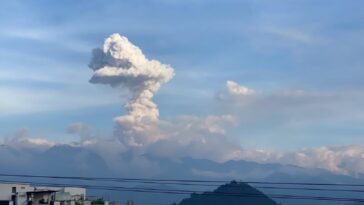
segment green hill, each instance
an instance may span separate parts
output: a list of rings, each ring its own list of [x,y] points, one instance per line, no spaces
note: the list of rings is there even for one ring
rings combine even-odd
[[[178,205],[278,205],[277,203],[268,197],[258,190],[252,187],[245,183],[233,181],[233,182],[221,186],[212,192],[205,192],[201,194],[191,194],[190,198],[183,199]]]

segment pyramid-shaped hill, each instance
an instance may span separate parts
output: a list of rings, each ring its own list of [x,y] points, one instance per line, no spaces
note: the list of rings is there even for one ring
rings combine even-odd
[[[245,183],[241,182],[232,181],[232,182],[221,186],[212,192],[205,192],[201,194],[191,194],[190,198],[183,199],[178,205],[278,205],[277,203],[261,192]]]

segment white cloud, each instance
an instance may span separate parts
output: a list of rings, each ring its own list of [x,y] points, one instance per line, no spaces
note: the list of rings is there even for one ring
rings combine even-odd
[[[146,154],[165,158],[178,159],[182,157],[190,157],[200,159],[209,159],[215,161],[223,162],[229,160],[244,160],[253,161],[261,163],[276,163],[294,165],[305,168],[321,168],[339,174],[354,176],[364,173],[364,145],[351,145],[345,146],[309,148],[293,151],[279,151],[259,149],[245,149],[237,142],[224,135],[224,127],[236,121],[230,116],[209,116],[205,118],[198,118],[194,116],[186,116],[175,122],[165,125],[165,130],[170,135],[168,138],[162,139],[143,147],[134,147],[132,151],[116,138],[109,138],[93,136],[86,140],[82,140],[78,143],[72,143],[68,145],[90,150],[99,154],[112,169],[128,172],[138,167],[148,167],[157,172],[159,168],[142,155]],[[12,137],[5,138],[2,143],[18,150],[24,150],[43,151],[60,144],[48,140],[42,137],[36,137],[30,136],[27,129],[21,129]],[[133,158],[131,160],[125,161],[119,157],[126,155]],[[73,124],[70,128],[80,127]],[[81,130],[87,125],[83,124]],[[209,173],[196,173],[204,175]]]
[[[220,116],[215,116],[211,115],[206,117],[186,116],[182,116],[172,121],[164,121],[160,123],[158,129],[161,136],[160,139],[144,147],[140,147],[139,150],[145,153],[161,157],[176,158],[189,156],[189,157],[210,159],[211,160],[222,161],[234,158],[236,154],[240,149],[239,143],[225,135],[225,128],[236,124],[236,119],[232,116],[228,115]]]
[[[200,159],[207,159],[222,162],[229,160],[244,160],[253,161],[261,163],[276,163],[294,165],[306,168],[321,168],[335,173],[353,176],[364,173],[364,145],[350,145],[346,146],[307,148],[294,151],[279,151],[259,149],[252,149],[244,148],[236,141],[225,135],[225,128],[236,123],[234,117],[230,116],[209,116],[205,118],[199,118],[195,116],[184,116],[172,122],[165,122],[163,129],[167,137],[142,147],[127,147],[117,138],[112,138],[102,137],[94,135],[87,138],[81,138],[79,142],[70,143],[69,145],[91,150],[99,154],[112,169],[128,172],[138,167],[148,167],[158,171],[158,166],[154,164],[142,155],[146,155],[145,154],[164,158],[177,159],[184,157],[190,157]],[[60,144],[50,141],[43,137],[38,137],[30,136],[27,129],[21,129],[12,137],[4,138],[2,144],[7,145],[18,150],[24,150],[43,151]],[[88,126],[82,123],[74,123],[69,126],[68,133],[77,133],[83,136],[85,129],[89,130]],[[121,156],[128,156],[129,160],[125,161]]]
[[[75,134],[79,135],[81,139],[80,139],[82,143],[86,144],[91,143],[90,139],[94,136],[92,136],[92,131],[88,125],[84,123],[80,122],[75,122],[77,123],[72,123],[72,124],[68,126],[66,130],[68,134]]]
[[[88,126],[83,123],[73,123],[67,128],[67,132],[73,134],[78,134],[81,138],[79,146],[87,147],[97,151],[110,163],[117,161],[123,153],[132,152],[135,157],[146,154],[154,156],[173,158],[187,157],[204,158],[217,161],[223,161],[231,159],[237,159],[240,157],[241,147],[239,142],[226,136],[226,127],[237,125],[237,120],[234,116],[228,115],[224,115],[218,116],[214,115],[210,115],[206,117],[188,116],[181,116],[171,121],[160,121],[154,129],[156,131],[148,134],[157,136],[150,136],[159,139],[142,146],[131,146],[117,136],[107,138],[95,135]]]
[[[350,175],[354,176],[360,173],[364,173],[364,145],[350,145],[346,146],[328,147],[327,146],[315,148],[308,148],[300,150],[289,152],[268,151],[260,150],[245,150],[242,154],[242,159],[250,160],[255,161],[266,163],[276,163],[297,165],[298,166],[308,168],[320,168],[328,170],[332,172],[341,174]]]
[[[256,90],[249,88],[245,86],[241,85],[234,81],[228,80],[227,82],[226,80],[225,88],[222,90],[216,93],[216,98],[219,100],[226,102],[236,103],[240,105],[243,105],[248,104],[257,97],[259,96]]]
[[[234,81],[229,80],[229,81],[226,82],[226,88],[228,93],[232,95],[243,96],[252,95],[256,93],[256,91],[247,87],[239,85],[239,84]]]
[[[10,146],[17,149],[26,149],[37,150],[39,151],[48,149],[56,144],[56,143],[50,141],[43,137],[30,137],[27,129],[24,128],[20,130],[13,136],[12,137],[3,139],[3,144]]]
[[[84,133],[89,131],[89,126],[87,124],[80,122],[75,122],[77,123],[73,123],[67,127],[67,133],[73,134]]]
[[[302,124],[316,123],[317,121],[332,120],[332,115],[340,116],[339,120],[345,117],[352,117],[359,114],[354,113],[349,109],[343,109],[342,105],[347,106],[351,104],[356,104],[349,99],[361,98],[362,94],[355,92],[323,91],[317,91],[298,89],[271,91],[273,92],[265,92],[254,90],[245,86],[240,85],[235,82],[227,81],[225,89],[216,93],[217,102],[221,113],[229,114],[232,113],[244,123],[256,123],[257,126],[273,125],[284,127],[288,124]],[[357,107],[353,105],[349,107]]]

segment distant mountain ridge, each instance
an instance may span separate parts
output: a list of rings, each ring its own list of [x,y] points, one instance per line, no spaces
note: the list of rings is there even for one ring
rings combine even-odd
[[[113,169],[96,151],[79,147],[64,145],[55,146],[47,150],[17,149],[4,145],[0,147],[0,173],[17,174],[49,175],[68,176],[114,177],[132,177],[166,179],[182,179],[217,180],[231,181],[233,179],[245,181],[307,182],[328,183],[357,183],[364,184],[363,178],[356,178],[332,173],[326,170],[318,169],[308,169],[290,165],[274,164],[264,164],[239,160],[241,161],[229,161],[221,163],[204,159],[183,158],[179,159],[162,158],[148,155],[139,156],[138,162],[144,163],[154,166],[154,170],[146,168],[135,166],[135,153],[125,153],[119,157],[121,159],[114,161],[115,165],[124,165],[119,169]],[[138,204],[168,204],[179,201],[188,195],[142,194],[129,192],[117,192],[97,190],[89,190],[90,195],[101,195],[116,199],[134,198]],[[297,205],[316,204],[328,204],[324,201],[283,201],[276,201],[286,205],[293,204]],[[267,194],[281,194],[283,190],[258,189]],[[324,192],[317,192],[311,191],[303,194],[314,195],[332,196],[332,193]],[[196,187],[200,191],[204,191],[216,188],[217,187]],[[172,185],[168,185],[161,188],[172,188],[176,189],[185,188]],[[347,196],[361,198],[362,196],[349,193],[343,193]],[[302,195],[299,191],[292,191],[288,190],[287,193],[291,194]],[[31,179],[36,182],[45,181],[50,180]],[[67,181],[67,183],[87,183],[81,182]],[[25,180],[20,178],[10,178],[13,180]],[[335,193],[336,196],[344,196],[339,193]],[[137,185],[122,184],[126,186],[135,186]],[[9,178],[0,177],[0,180]],[[109,185],[115,185],[110,182]]]

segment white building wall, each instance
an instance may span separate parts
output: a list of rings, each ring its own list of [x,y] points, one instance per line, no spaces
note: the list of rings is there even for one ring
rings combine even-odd
[[[66,187],[62,190],[65,192],[67,192],[74,196],[77,195],[84,195],[82,196],[86,197],[86,189],[84,188],[70,187]]]
[[[27,192],[29,192],[33,191],[37,189],[45,189],[63,192],[68,193],[71,195],[73,200],[86,199],[86,188],[68,187],[63,188],[57,187],[33,187],[28,184],[18,184],[4,183],[0,183],[0,200],[3,201],[10,201],[9,205],[27,205]],[[16,198],[16,203],[12,204],[10,204],[12,199],[12,198],[15,194]],[[15,187],[15,193],[13,193],[13,187]],[[74,205],[73,203],[69,201],[68,203]],[[88,204],[87,202],[84,204]],[[59,204],[54,204],[57,205]]]
[[[0,184],[0,200],[11,200],[12,190],[12,185],[4,184]]]
[[[32,186],[31,188],[30,185],[24,184],[12,184],[8,183],[10,184],[0,184],[0,200],[11,200],[11,198],[14,193],[12,191],[14,186],[16,190],[16,192],[21,193],[25,193],[32,190]]]
[[[16,204],[13,205],[27,205],[27,196],[26,192],[19,192],[17,193]]]

